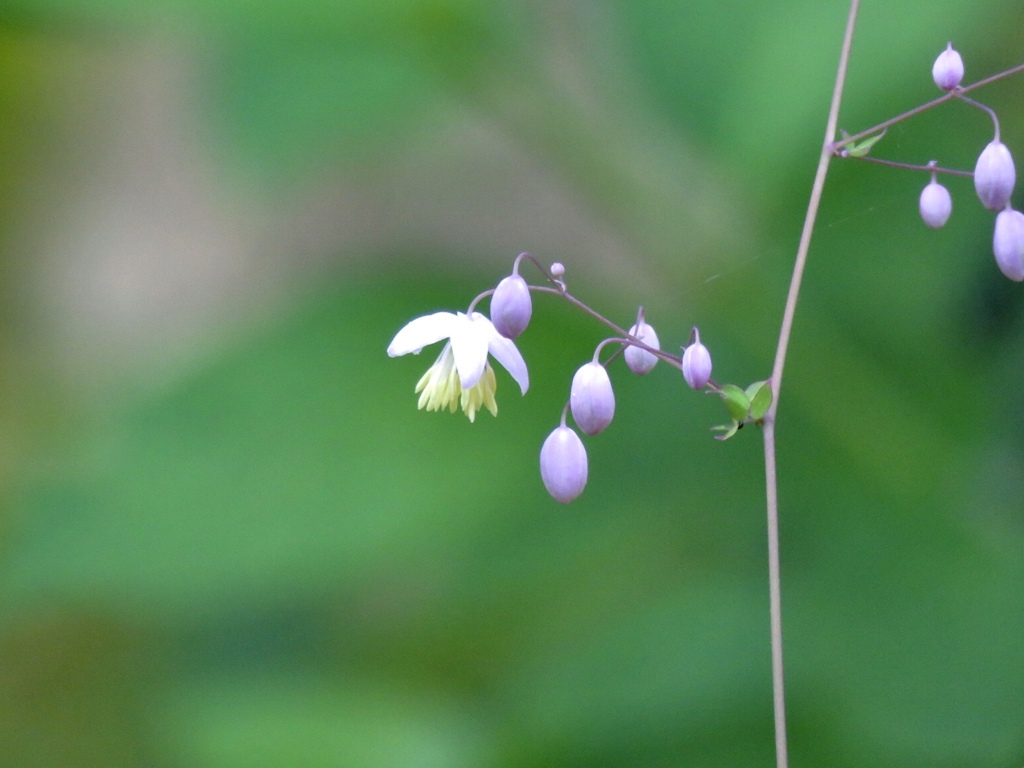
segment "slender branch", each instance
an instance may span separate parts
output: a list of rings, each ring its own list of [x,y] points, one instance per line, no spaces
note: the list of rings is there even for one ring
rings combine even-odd
[[[833,152],[839,112],[860,0],[851,0],[824,139],[796,257],[782,322],[771,379],[773,402],[764,420],[763,431],[765,458],[772,658],[774,719],[775,723],[776,758],[778,768],[788,768],[788,750],[786,734],[780,563],[778,525],[778,496],[775,437],[775,425],[785,361],[800,287],[829,164]]]
[[[969,105],[987,113],[993,121],[995,134],[994,141],[999,141],[1000,137],[1000,127],[998,117],[994,110],[987,106],[979,102],[964,96],[962,92],[958,93],[954,91],[957,99]]]
[[[965,94],[1020,72],[1024,71],[1024,63],[1018,65],[966,86],[957,88],[935,99],[869,128],[852,135],[844,137],[841,141],[835,142],[831,145],[831,149],[835,151],[875,134],[893,125],[931,109],[941,104],[954,99],[968,100],[961,98]]]
[[[891,118],[870,128],[844,138],[840,141],[832,143],[830,149],[834,151],[875,134],[905,120],[938,106],[955,98],[955,92],[951,91],[935,99]],[[977,83],[970,87],[977,87]],[[969,89],[961,89],[965,91]]]
[[[562,298],[603,324],[620,336],[625,338],[618,339],[619,343],[627,342],[652,354],[676,368],[681,368],[681,356],[673,355],[648,345],[593,309],[582,301],[578,299],[562,287],[553,287],[529,285],[530,291],[548,293]]]
[[[681,369],[682,358],[650,346],[628,332],[568,292],[563,280],[555,276],[531,254],[524,252],[516,258],[513,268],[513,274],[518,274],[518,269],[521,261],[528,258],[553,286],[527,285],[530,291],[547,293],[561,297],[612,330],[620,336],[626,338],[607,340],[602,345],[612,340],[624,345],[634,345],[656,356],[674,367]],[[496,289],[489,289],[474,297],[466,312],[472,313],[480,301],[494,294]]]
[[[967,177],[973,177],[973,172],[956,169],[949,169],[932,164],[924,165],[906,163],[878,158],[867,155],[852,158],[854,159],[895,168],[932,173],[937,173]]]
[[[959,89],[959,93],[963,94],[982,87],[1020,72],[1024,71],[1024,63],[1013,67]]]
[[[825,137],[810,197],[795,261],[781,327],[771,379],[773,403],[765,419],[773,421],[778,408],[783,371],[799,292],[811,239],[819,208],[825,180],[834,146],[833,139],[835,135],[855,23],[860,0],[851,0],[850,10],[825,133]]]

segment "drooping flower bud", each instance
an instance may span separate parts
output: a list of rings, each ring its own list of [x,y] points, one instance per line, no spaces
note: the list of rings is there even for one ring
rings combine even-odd
[[[546,438],[540,453],[540,467],[542,480],[549,494],[560,503],[568,504],[580,495],[584,489],[588,478],[588,462],[586,452],[581,440],[575,431],[563,424],[557,428]]]
[[[700,341],[698,328],[694,327],[693,332],[693,342],[685,348],[682,360],[682,372],[687,383],[693,390],[701,390],[710,380],[712,369],[712,363],[709,351]]]
[[[964,75],[964,67],[962,59],[959,53],[953,49],[950,41],[946,50],[941,53],[934,62],[932,70],[933,80],[940,89],[948,91],[958,87]]]
[[[596,435],[605,429],[613,419],[615,407],[615,399],[610,380],[605,368],[599,362],[591,362],[581,367],[574,376],[571,388],[570,406],[574,420],[583,432],[589,435]]]
[[[919,211],[926,225],[935,229],[943,227],[952,212],[952,202],[949,190],[936,181],[933,176],[932,181],[923,189],[919,201]]]
[[[658,361],[657,356],[645,350],[630,344],[623,352],[625,360],[632,372],[638,375],[644,375],[650,372]],[[659,340],[652,326],[642,321],[630,327],[629,334],[641,340],[648,346],[660,350]]]
[[[1010,208],[1006,208],[997,215],[995,225],[993,241],[993,248],[997,263],[1004,275],[1015,281],[1024,281],[1024,214]]]
[[[490,307],[491,321],[498,332],[506,338],[515,339],[525,330],[529,323],[532,313],[532,302],[528,285],[520,275],[514,273],[500,281],[491,298]]]
[[[974,181],[977,193],[985,207],[994,211],[1001,211],[1009,201],[1015,185],[1015,169],[1012,157],[1007,147],[999,141],[995,140],[988,144],[979,157],[974,172]]]

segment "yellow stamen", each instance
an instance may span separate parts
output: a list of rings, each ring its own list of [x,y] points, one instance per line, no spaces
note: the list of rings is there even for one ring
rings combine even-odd
[[[415,393],[421,393],[418,403],[418,408],[430,411],[441,410],[447,407],[453,414],[459,405],[462,389],[457,370],[454,365],[454,359],[450,345],[446,345],[435,362],[420,379],[415,388]]]
[[[487,363],[478,383],[468,390],[462,388],[458,372],[454,364],[454,357],[450,345],[446,345],[435,362],[425,373],[418,382],[414,391],[420,394],[417,408],[431,411],[447,409],[453,414],[460,406],[471,422],[475,421],[475,416],[482,407],[490,411],[492,415],[497,416],[497,405],[495,400],[496,378],[493,368]]]
[[[463,390],[461,397],[461,407],[472,423],[481,406],[486,407],[493,416],[497,416],[497,405],[494,397],[496,389],[496,378],[492,367],[488,363],[478,383],[468,390]]]

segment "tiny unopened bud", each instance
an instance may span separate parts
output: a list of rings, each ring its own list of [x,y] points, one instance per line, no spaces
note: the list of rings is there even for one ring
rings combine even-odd
[[[584,489],[588,478],[588,463],[586,451],[579,436],[569,427],[562,425],[554,430],[545,440],[540,453],[540,467],[542,480],[549,494],[560,503],[568,504],[580,495]]]
[[[950,41],[946,50],[941,53],[934,62],[932,70],[933,80],[940,89],[948,91],[958,87],[964,75],[964,67],[962,59],[959,53],[953,49]]]
[[[952,208],[952,202],[950,194],[947,188],[940,184],[934,179],[923,189],[919,201],[919,209],[921,217],[930,228],[941,228],[949,218]]]
[[[604,366],[597,362],[591,362],[581,367],[574,376],[571,388],[570,406],[574,420],[583,432],[589,435],[596,435],[605,429],[613,419],[615,407],[615,400],[609,376]]]
[[[510,339],[516,339],[528,326],[532,313],[532,302],[528,285],[520,275],[514,273],[500,281],[491,298],[490,307],[490,318],[496,330],[503,336]]]
[[[632,372],[638,375],[644,375],[650,372],[658,361],[658,357],[648,351],[629,344],[623,352],[625,360]],[[652,326],[643,321],[632,326],[629,331],[630,335],[636,337],[650,347],[660,349],[659,339]]]
[[[1006,208],[997,215],[995,225],[993,241],[993,249],[997,264],[1005,276],[1015,281],[1024,281],[1024,214],[1011,208]]]
[[[688,385],[695,390],[701,390],[710,380],[712,369],[712,363],[709,351],[700,341],[698,329],[693,328],[693,343],[686,347],[682,359],[682,373]]]
[[[974,180],[976,191],[984,206],[992,211],[999,211],[1005,208],[1011,197],[1015,184],[1015,169],[1012,157],[1007,147],[998,140],[989,143],[978,158],[974,174]]]
[[[563,264],[559,262],[553,262],[550,268],[551,275],[555,278],[562,278],[565,273],[565,268]]]

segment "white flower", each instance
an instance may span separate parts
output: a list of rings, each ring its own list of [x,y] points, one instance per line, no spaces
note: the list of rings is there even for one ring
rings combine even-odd
[[[453,413],[460,406],[472,422],[482,405],[494,415],[498,414],[495,398],[496,379],[488,358],[488,353],[504,366],[519,385],[523,394],[528,390],[529,380],[526,365],[514,342],[500,335],[490,320],[477,311],[468,315],[463,313],[437,312],[411,321],[400,330],[386,350],[390,357],[419,353],[424,347],[444,339],[448,341],[438,358],[416,385],[415,392],[420,393],[418,408],[432,411],[447,408]]]

